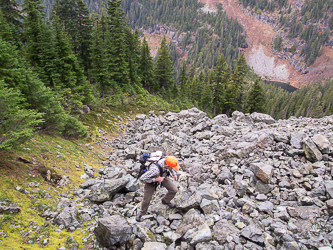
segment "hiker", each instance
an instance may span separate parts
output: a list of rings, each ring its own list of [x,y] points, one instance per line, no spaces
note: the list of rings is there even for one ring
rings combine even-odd
[[[171,155],[166,157],[159,157],[156,162],[152,162],[147,170],[139,179],[144,182],[145,182],[143,199],[141,209],[141,211],[137,215],[135,220],[140,221],[142,216],[146,214],[152,197],[158,185],[164,186],[168,191],[166,195],[162,199],[162,204],[165,204],[174,209],[175,205],[172,201],[178,190],[176,186],[168,176],[170,175],[173,176],[174,180],[177,181],[177,176],[176,171],[180,170],[177,158]]]

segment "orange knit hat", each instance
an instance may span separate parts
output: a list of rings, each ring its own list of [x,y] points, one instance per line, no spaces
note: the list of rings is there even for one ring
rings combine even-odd
[[[180,166],[179,166],[177,158],[175,156],[171,155],[171,156],[166,157],[165,162],[167,165],[177,171],[179,170]]]

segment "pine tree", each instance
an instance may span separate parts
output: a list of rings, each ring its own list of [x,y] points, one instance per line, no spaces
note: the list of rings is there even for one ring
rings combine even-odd
[[[49,22],[45,22],[47,23],[42,23],[41,27],[40,44],[41,48],[40,53],[38,56],[40,61],[39,61],[37,69],[40,79],[44,82],[45,86],[50,87],[53,89],[60,84],[60,76],[58,71],[58,67],[57,63],[59,59],[55,47],[55,41],[54,32],[53,28]]]
[[[44,131],[49,131],[55,133],[61,133],[68,136],[87,136],[86,130],[77,119],[66,114],[57,97],[50,89],[45,86],[31,69],[26,61],[19,54],[11,44],[0,39],[0,81],[4,81],[6,83],[6,87],[11,88],[21,93],[25,101],[25,102],[21,104],[31,110],[36,110],[37,112],[31,113],[32,116],[39,113],[43,113],[44,122],[40,128]]]
[[[16,144],[25,140],[31,137],[36,129],[37,129],[39,124],[43,123],[42,114],[34,110],[25,109],[24,106],[25,100],[19,90],[15,90],[6,86],[3,80],[0,80],[0,100],[1,98],[0,107],[0,152],[4,149],[12,148]]]
[[[24,38],[26,42],[26,57],[33,67],[40,66],[40,55],[42,52],[42,48],[40,43],[41,39],[41,30],[43,14],[43,7],[41,6],[42,0],[25,0],[23,6],[23,12],[26,13],[26,19],[24,25]]]
[[[138,33],[133,33],[130,27],[126,22],[125,31],[125,39],[126,61],[128,65],[129,78],[130,78],[131,85],[136,84],[136,85],[139,83],[138,78],[138,67],[137,62],[139,47]]]
[[[1,0],[0,3],[0,13],[1,11],[4,19],[4,23],[7,23],[9,31],[10,31],[11,35],[10,37],[15,44],[16,46],[20,47],[21,43],[23,23],[22,20],[24,19],[20,12],[19,6],[15,0]],[[2,23],[1,26],[3,25]]]
[[[157,81],[159,88],[164,88],[167,90],[171,88],[174,82],[173,75],[174,77],[174,69],[172,65],[171,57],[167,48],[167,44],[165,36],[164,36],[161,42],[160,48],[159,48],[158,52],[158,56],[156,64],[154,71],[155,79]]]
[[[188,92],[187,84],[186,69],[185,61],[183,61],[182,72],[181,70],[180,86],[180,95],[182,99],[186,98],[188,94],[187,92]]]
[[[94,26],[93,29],[91,51],[91,67],[90,71],[91,81],[99,86],[101,90],[101,97],[104,98],[106,92],[111,86],[108,70],[107,71],[109,58],[108,58],[106,45],[107,43],[107,36],[108,32],[107,21],[107,17],[105,12],[102,8],[101,16],[95,15],[93,19]]]
[[[236,65],[235,69],[232,76],[231,77],[231,93],[233,97],[235,105],[236,110],[241,111],[243,110],[244,96],[244,80],[245,76],[248,71],[248,66],[245,59],[243,52],[238,59]]]
[[[0,38],[1,38],[6,41],[9,42],[13,43],[14,41],[12,34],[10,25],[8,24],[3,15],[1,9],[0,10]]]
[[[212,76],[211,75],[204,85],[202,92],[201,100],[200,101],[200,105],[203,110],[207,113],[212,110],[213,104],[213,90],[212,86],[211,81]]]
[[[91,28],[92,26],[91,21],[89,18],[89,12],[87,8],[85,3],[81,0],[56,0],[53,6],[52,20],[58,19],[57,20],[64,24],[66,32],[71,39],[73,52],[76,54],[80,64],[84,67],[86,72],[90,64],[89,57],[89,50],[91,42]]]
[[[266,111],[266,99],[263,88],[261,86],[258,79],[256,79],[248,95],[246,106],[245,108],[246,112],[251,113],[256,112],[261,113],[265,113]]]
[[[224,95],[228,80],[229,77],[228,66],[224,58],[224,54],[221,54],[217,63],[215,70],[215,81],[213,85],[214,90],[213,91],[213,115],[222,113],[224,102]]]
[[[156,89],[154,85],[153,68],[153,60],[150,54],[150,51],[149,46],[145,38],[144,36],[141,48],[141,54],[139,60],[139,75],[141,79],[141,83],[143,87],[149,91],[154,91],[152,90]]]
[[[91,87],[84,74],[83,70],[80,66],[78,61],[72,50],[71,44],[64,29],[60,26],[59,22],[55,21],[54,23],[55,27],[55,46],[58,58],[57,67],[60,78],[61,86],[57,86],[57,91],[61,92],[63,99],[62,103],[67,111],[78,109],[76,108],[81,108],[83,103],[88,103],[92,98],[92,91]]]
[[[109,73],[111,77],[112,82],[115,87],[117,86],[121,87],[124,91],[130,93],[134,91],[130,84],[129,74],[128,69],[128,65],[125,58],[126,58],[124,40],[124,15],[123,11],[120,7],[121,3],[121,0],[114,0],[112,1],[108,0],[108,7],[107,11],[109,16],[109,30],[108,49],[108,53],[110,58],[108,68]]]

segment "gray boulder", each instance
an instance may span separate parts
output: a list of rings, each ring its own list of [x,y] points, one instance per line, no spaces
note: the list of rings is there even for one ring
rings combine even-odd
[[[275,119],[273,119],[270,115],[266,114],[264,114],[255,112],[251,114],[251,119],[252,117],[253,122],[262,122],[268,124],[272,124],[276,122]]]
[[[132,227],[127,223],[126,219],[122,217],[119,215],[115,215],[111,216],[107,215],[102,218],[98,220],[98,224],[96,228],[94,229],[94,233],[100,245],[104,247],[110,247],[116,245],[117,243],[121,244],[127,241],[131,238],[132,231]]]
[[[184,216],[181,222],[181,223],[175,232],[181,235],[183,235],[189,230],[197,227],[200,225],[204,224],[205,221],[203,216],[202,216],[194,209],[190,209]]]
[[[248,225],[250,226],[245,227],[240,233],[243,237],[259,244],[262,245],[265,241],[263,234],[263,233],[257,226],[253,225]]]
[[[127,177],[122,177],[124,178],[117,179],[105,180],[105,182],[103,183],[99,183],[90,187],[91,191],[88,196],[88,199],[91,201],[100,203],[109,200],[111,200],[112,195],[116,194],[117,192],[126,187],[127,183],[131,180]]]
[[[303,139],[303,149],[305,153],[306,158],[312,162],[321,161],[322,159],[322,155],[321,153],[311,138],[307,137]]]
[[[202,196],[200,194],[195,188],[195,187],[192,186],[185,190],[181,188],[174,198],[174,202],[176,203],[177,207],[181,209],[188,210],[192,208],[195,208],[200,206],[202,200]]]
[[[331,152],[330,151],[330,143],[328,139],[322,135],[318,134],[317,134],[312,138],[315,144],[316,144],[318,148],[323,154]]]
[[[213,226],[213,232],[212,232],[214,239],[223,245],[224,244],[227,242],[229,237],[238,237],[239,232],[240,232],[238,228],[237,228],[232,224],[228,221],[224,219],[223,219],[219,221]]]
[[[54,223],[58,225],[62,225],[66,227],[64,228],[68,228],[72,226],[76,223],[79,224],[78,217],[78,212],[75,208],[71,207],[65,207],[59,214],[59,215],[55,218]]]

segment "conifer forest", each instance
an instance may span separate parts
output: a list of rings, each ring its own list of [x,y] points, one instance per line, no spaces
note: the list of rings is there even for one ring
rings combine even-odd
[[[85,137],[87,133],[86,129],[79,120],[80,112],[85,104],[92,109],[105,105],[111,107],[119,106],[130,97],[143,104],[150,100],[147,96],[154,96],[158,102],[170,106],[174,112],[195,106],[213,117],[219,114],[225,114],[229,116],[236,110],[246,113],[258,112],[269,114],[276,119],[287,119],[292,116],[314,117],[319,118],[333,113],[333,80],[318,81],[291,92],[264,82],[248,65],[241,48],[247,48],[246,33],[237,19],[228,17],[220,4],[214,13],[201,11],[203,5],[196,0],[167,0],[151,1],[115,0],[111,1],[71,0],[0,0],[0,150],[10,148],[18,142],[32,136],[35,131],[54,133],[69,138]],[[320,30],[315,20],[326,20],[331,30],[333,29],[332,0],[312,0],[305,3],[301,12],[303,22],[295,22],[287,1],[260,1],[242,0],[241,5],[248,6],[256,11],[281,11],[280,25],[288,32],[288,36],[303,39],[306,44],[301,52],[307,65],[312,65],[322,52],[322,47],[329,39],[329,30]],[[177,47],[164,36],[160,44],[156,57],[152,57],[149,45],[145,37],[145,31],[152,29],[158,24],[172,27],[178,34],[185,33],[184,38]],[[296,50],[281,47],[281,37],[276,37],[272,45],[277,50]]]

